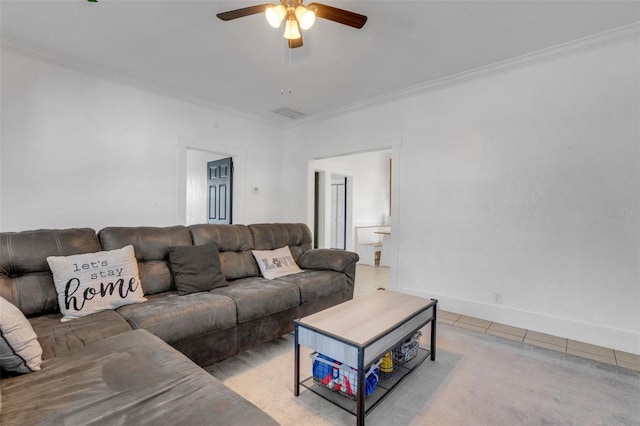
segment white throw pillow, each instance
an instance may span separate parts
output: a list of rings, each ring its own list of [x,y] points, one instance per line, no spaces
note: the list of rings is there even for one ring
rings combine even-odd
[[[109,309],[115,309],[121,306],[146,301],[140,279],[133,246],[129,245],[120,249],[108,251],[67,256],[51,256],[46,258],[52,272],[57,293],[60,309],[63,314],[62,321],[66,321]]]
[[[0,366],[3,370],[19,373],[28,373],[39,370],[42,360],[42,348],[30,323],[21,311],[14,305],[0,296]]]
[[[303,272],[298,266],[292,256],[288,246],[283,247],[275,250],[263,250],[265,251],[253,250],[252,252],[258,264],[264,278],[269,279],[273,279],[292,274]]]

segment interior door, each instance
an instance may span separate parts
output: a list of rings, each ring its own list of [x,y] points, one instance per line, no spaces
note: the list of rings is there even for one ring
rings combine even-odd
[[[217,224],[232,224],[232,219],[233,165],[232,158],[224,158],[224,159],[213,161],[207,163],[208,199],[208,223]]]

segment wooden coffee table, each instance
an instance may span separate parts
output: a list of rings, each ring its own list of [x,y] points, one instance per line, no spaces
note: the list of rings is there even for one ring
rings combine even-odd
[[[294,395],[299,396],[300,385],[316,393],[355,415],[357,424],[364,425],[365,416],[372,410],[410,373],[428,357],[434,362],[436,358],[436,330],[437,300],[418,297],[391,291],[378,291],[343,303],[298,320],[294,321],[295,343]],[[300,382],[300,346],[304,346],[340,362],[357,369],[357,389],[354,401],[314,383],[312,376]],[[380,380],[375,391],[365,399],[365,372],[386,353],[414,334],[430,322],[430,348],[419,348],[416,358],[403,367],[387,381]]]

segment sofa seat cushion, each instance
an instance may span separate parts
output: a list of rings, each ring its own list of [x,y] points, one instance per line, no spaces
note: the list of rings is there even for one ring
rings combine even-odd
[[[236,307],[233,300],[222,295],[209,293],[194,293],[181,296],[174,292],[166,292],[160,294],[147,296],[148,300],[146,303],[123,306],[116,311],[125,318],[134,329],[145,329],[170,344],[236,326]]]
[[[35,332],[42,347],[44,360],[54,358],[83,348],[92,343],[132,330],[130,326],[124,318],[112,310],[106,310],[66,322],[61,322],[62,314],[53,314],[30,318],[29,320]]]
[[[319,299],[337,294],[350,292],[352,291],[347,282],[345,274],[333,271],[314,271],[306,270],[302,273],[277,278],[278,281],[285,281],[296,285],[300,290],[301,303],[312,303]]]
[[[54,424],[81,425],[92,424],[125,425],[201,425],[214,423],[221,425],[277,425],[273,419],[200,368],[179,352],[144,330],[136,330],[105,339],[69,355],[43,362],[42,371],[1,381],[2,400],[0,424]]]
[[[300,292],[298,287],[294,284],[282,281],[269,280],[259,277],[253,277],[230,282],[229,286],[211,290],[211,293],[228,296],[234,300],[237,307],[237,315],[238,323],[242,323],[261,318],[296,307],[300,305]]]

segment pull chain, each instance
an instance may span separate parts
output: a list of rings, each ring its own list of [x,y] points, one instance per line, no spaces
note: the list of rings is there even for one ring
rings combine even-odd
[[[292,50],[294,49],[289,48],[289,82],[288,87],[289,85],[288,93],[291,94],[292,92],[291,84],[292,76]],[[288,41],[287,43],[287,48],[288,46]]]
[[[285,65],[284,61],[285,53],[285,48],[283,43],[282,45],[282,39],[281,37],[280,42],[280,43],[282,47],[281,52],[281,65],[280,84],[281,88],[280,89],[280,94],[283,95],[284,93],[284,81]],[[284,37],[284,33],[285,27],[283,24],[283,30],[282,34]]]
[[[280,89],[280,94],[284,95],[285,63],[285,49],[288,48],[289,52],[288,76],[288,89],[287,93],[290,94],[292,93],[291,83],[292,79],[292,49],[289,48],[289,40],[285,39],[287,41],[282,44],[281,58],[281,62]],[[279,40],[284,39],[285,26],[283,25],[282,39]]]

